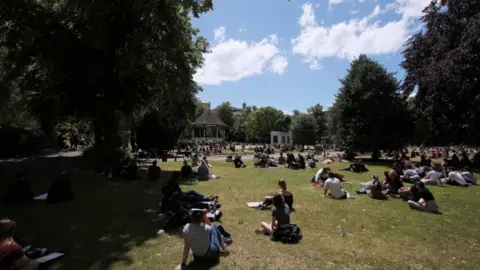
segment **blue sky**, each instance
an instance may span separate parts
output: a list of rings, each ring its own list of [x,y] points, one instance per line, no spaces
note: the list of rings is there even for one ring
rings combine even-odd
[[[309,1],[291,0],[214,0],[214,10],[193,21],[210,43],[210,53],[205,55],[205,64],[197,72],[195,79],[205,90],[199,94],[200,100],[211,102],[214,107],[225,101],[229,101],[238,108],[244,101],[247,105],[266,106],[273,106],[288,113],[295,109],[305,111],[307,107],[319,103],[326,107],[332,104],[340,84],[339,79],[345,76],[350,60],[362,53],[367,54],[381,63],[390,71],[397,72],[397,77],[401,79],[404,73],[399,66],[402,59],[401,52],[404,41],[413,33],[419,29],[419,19],[422,10],[431,0],[313,0]]]

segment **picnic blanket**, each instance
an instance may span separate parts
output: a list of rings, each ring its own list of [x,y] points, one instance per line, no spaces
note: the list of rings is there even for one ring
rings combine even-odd
[[[261,205],[262,205],[262,202],[247,202],[247,206],[250,208],[256,208]]]

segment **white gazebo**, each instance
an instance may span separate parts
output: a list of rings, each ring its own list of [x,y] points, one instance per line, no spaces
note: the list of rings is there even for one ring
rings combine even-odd
[[[292,143],[292,137],[291,132],[273,131],[271,133],[271,144],[284,144],[288,145]]]

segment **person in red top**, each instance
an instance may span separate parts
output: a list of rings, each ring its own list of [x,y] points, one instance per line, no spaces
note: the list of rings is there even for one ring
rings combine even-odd
[[[31,261],[25,254],[21,246],[16,243],[13,239],[13,233],[16,225],[14,221],[7,219],[1,219],[0,222],[0,269],[13,269],[30,270],[34,270],[38,269],[39,264],[35,261]]]

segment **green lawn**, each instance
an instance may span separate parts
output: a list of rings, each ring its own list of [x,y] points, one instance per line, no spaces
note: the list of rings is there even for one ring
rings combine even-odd
[[[231,163],[213,162],[212,172],[222,179],[182,186],[183,190],[194,189],[202,193],[219,195],[224,215],[221,223],[232,235],[234,242],[231,248],[231,256],[223,259],[215,269],[477,269],[480,262],[479,251],[480,187],[431,187],[444,215],[428,214],[410,210],[402,200],[374,201],[365,196],[357,196],[357,199],[340,201],[322,197],[323,190],[312,187],[309,181],[316,170],[292,171],[284,168],[274,169],[255,169],[248,160],[246,169],[234,169]],[[182,243],[178,235],[155,235],[163,224],[156,214],[162,183],[149,184],[144,180],[133,183],[122,181],[114,182],[80,168],[79,158],[43,160],[15,165],[4,165],[0,189],[4,190],[4,179],[23,168],[28,172],[36,191],[46,191],[51,180],[64,168],[78,168],[71,173],[77,198],[74,202],[46,206],[43,202],[37,202],[32,206],[1,207],[0,216],[8,216],[18,221],[18,235],[34,244],[65,252],[69,255],[54,265],[51,269],[174,269],[181,259]],[[296,212],[292,214],[292,222],[299,224],[305,237],[297,246],[271,242],[268,238],[253,233],[261,222],[270,220],[269,212],[246,208],[246,201],[260,201],[265,195],[278,190],[276,184],[279,178],[284,178],[295,196]],[[369,166],[371,172],[362,174],[346,173],[346,180],[356,183],[353,188],[359,188],[358,183],[369,180],[373,173],[381,174],[386,167]],[[181,163],[160,163],[164,171],[179,169]],[[350,234],[344,237],[335,232],[337,225]],[[170,175],[165,171],[164,179]],[[337,167],[347,167],[345,163]]]

